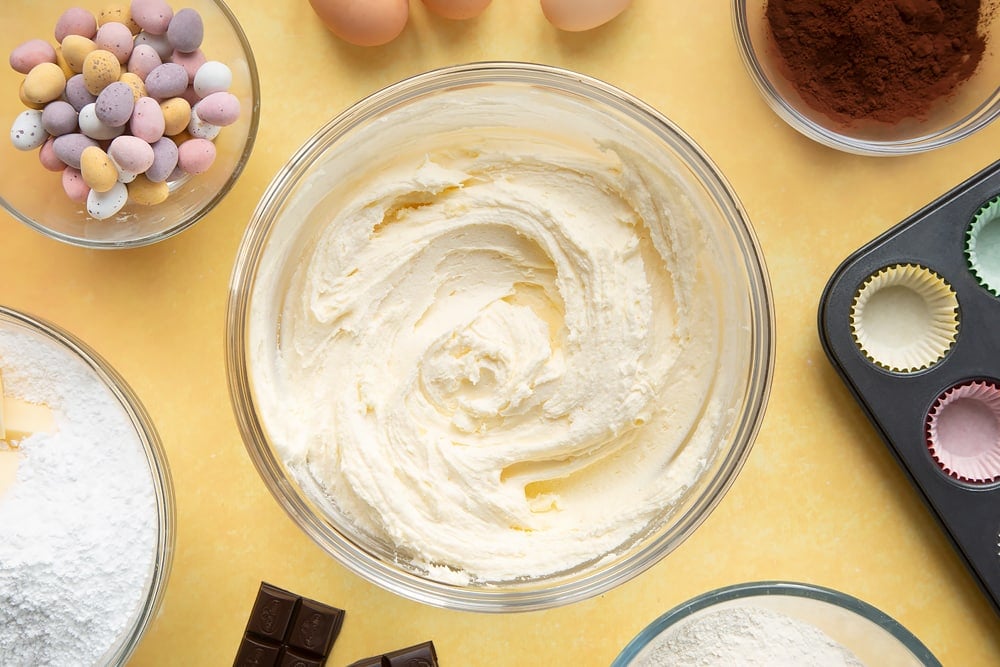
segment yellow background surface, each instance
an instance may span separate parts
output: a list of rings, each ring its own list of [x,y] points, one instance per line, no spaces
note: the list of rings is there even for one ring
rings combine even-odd
[[[153,417],[167,451],[176,491],[177,543],[164,603],[132,661],[134,665],[231,665],[259,581],[264,580],[346,609],[348,618],[328,664],[339,667],[362,657],[433,639],[442,665],[606,665],[637,632],[658,615],[692,596],[728,584],[765,579],[797,580],[831,587],[864,599],[903,623],[948,666],[1000,665],[1000,620],[824,356],[815,327],[818,301],[828,277],[848,254],[1000,156],[1000,123],[949,148],[918,156],[888,159],[857,157],[823,147],[797,134],[766,107],[741,65],[731,28],[728,2],[642,0],[603,28],[581,34],[559,33],[544,20],[536,0],[496,0],[479,19],[456,23],[429,15],[419,1],[411,2],[411,22],[401,37],[383,48],[353,48],[326,32],[305,0],[235,0],[230,4],[254,46],[262,87],[261,123],[254,153],[240,181],[219,207],[190,230],[155,246],[127,251],[88,251],[49,240],[6,215],[0,215],[0,303],[52,321],[80,337],[110,361],[136,391]],[[777,330],[777,357],[772,395],[763,426],[746,466],[721,504],[688,540],[651,570],[611,592],[561,609],[512,615],[485,615],[442,610],[406,601],[352,575],[308,540],[273,500],[249,460],[231,412],[224,365],[224,314],[233,259],[252,210],[271,179],[296,148],[325,122],[363,96],[406,76],[442,65],[489,59],[526,60],[571,68],[617,85],[658,108],[694,138],[720,167],[749,212],[770,268]]]

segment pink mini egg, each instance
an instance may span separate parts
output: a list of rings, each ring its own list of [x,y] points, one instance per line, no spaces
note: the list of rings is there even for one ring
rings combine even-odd
[[[234,95],[227,92],[216,92],[209,95],[196,104],[195,108],[200,119],[213,125],[224,127],[233,124],[240,116],[240,100]]]
[[[9,58],[9,64],[17,73],[28,74],[34,66],[44,62],[57,63],[55,48],[45,40],[39,39],[31,39],[16,46],[12,51]]]
[[[146,89],[150,97],[157,98],[162,100],[182,95],[189,85],[188,75],[185,69],[180,65],[168,62],[162,64],[151,71],[145,80]]]
[[[555,27],[561,30],[575,32],[593,29],[610,21],[623,12],[631,4],[631,0],[540,0],[541,7],[544,15]]]
[[[106,50],[114,54],[120,63],[124,64],[128,62],[134,46],[132,33],[126,25],[116,22],[110,22],[103,25],[99,28],[94,40],[97,48]]]
[[[123,135],[118,137],[111,142],[108,151],[108,155],[120,169],[135,174],[143,173],[153,164],[155,155],[152,146],[144,140],[134,136]]]
[[[492,0],[422,0],[429,10],[445,18],[457,20],[462,20],[474,18],[484,11]]]
[[[326,28],[345,41],[360,46],[375,46],[387,43],[396,38],[403,30],[408,20],[409,5],[407,0],[309,0],[312,7]]]
[[[129,123],[129,128],[132,135],[152,144],[162,138],[165,127],[165,120],[160,105],[154,98],[144,97],[136,101]]]
[[[213,142],[206,139],[195,138],[184,142],[178,147],[178,167],[188,174],[195,175],[203,173],[211,167],[216,157],[216,148]]]
[[[139,43],[133,49],[127,64],[127,71],[138,75],[141,79],[145,80],[154,69],[162,64],[162,60],[154,48],[148,44]]]
[[[71,7],[63,12],[57,20],[54,31],[55,40],[61,43],[66,36],[71,34],[78,35],[91,39],[97,34],[97,19],[90,11],[79,7]]]
[[[196,75],[200,68],[206,63],[207,59],[205,55],[199,48],[191,52],[185,53],[178,51],[173,51],[170,57],[170,62],[180,65],[184,68],[188,75],[189,81],[193,82]]]
[[[165,0],[132,0],[130,7],[132,20],[144,31],[154,35],[161,35],[165,34],[174,15],[172,8]]]
[[[202,17],[194,8],[184,8],[176,12],[170,22],[166,31],[167,39],[176,51],[187,53],[197,50],[201,45],[204,34],[204,27]]]
[[[82,172],[75,168],[71,167],[66,167],[62,173],[62,186],[66,194],[71,201],[82,203],[86,201],[89,195],[90,189],[83,179]]]
[[[50,136],[41,147],[38,154],[39,160],[43,167],[47,170],[55,172],[62,171],[66,166],[55,152],[54,147],[55,138]]]

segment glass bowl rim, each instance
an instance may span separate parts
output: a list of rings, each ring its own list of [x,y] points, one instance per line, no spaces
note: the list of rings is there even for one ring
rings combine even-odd
[[[774,316],[771,289],[762,251],[747,215],[731,187],[702,150],[669,119],[639,99],[610,84],[570,70],[534,63],[507,61],[480,61],[429,70],[397,81],[356,102],[317,130],[289,159],[272,180],[253,213],[237,253],[231,278],[226,318],[226,366],[231,403],[246,450],[270,492],[300,529],[337,561],[366,580],[409,599],[438,607],[483,612],[529,611],[563,605],[600,594],[648,569],[680,544],[698,527],[729,489],[746,460],[761,423],[768,398],[774,366]],[[722,455],[716,474],[702,483],[707,485],[669,535],[660,535],[642,548],[604,567],[599,567],[566,582],[567,575],[533,588],[504,589],[448,585],[395,568],[364,550],[316,516],[284,473],[258,416],[249,376],[247,335],[249,306],[259,263],[281,203],[299,185],[303,176],[313,167],[313,160],[360,124],[417,97],[470,86],[511,83],[552,89],[558,94],[586,94],[588,100],[622,112],[657,135],[695,174],[720,211],[720,224],[729,225],[742,256],[753,322],[749,346],[757,361],[749,368],[742,397],[743,420],[735,426],[733,442]]]
[[[729,585],[702,593],[679,604],[661,615],[647,625],[629,642],[612,662],[611,667],[627,667],[640,651],[667,629],[678,624],[693,614],[721,603],[753,597],[772,596],[801,597],[841,608],[874,623],[890,634],[927,667],[941,667],[941,663],[919,639],[903,625],[873,605],[846,593],[819,585],[792,581],[765,580]]]
[[[769,108],[793,128],[805,136],[825,146],[858,155],[882,157],[911,155],[950,145],[981,130],[1000,116],[1000,84],[990,96],[965,117],[938,131],[913,138],[885,141],[857,139],[828,129],[804,116],[780,94],[764,71],[751,38],[746,8],[748,0],[731,0],[731,23],[740,57],[752,81]]]
[[[157,509],[157,527],[156,550],[148,587],[141,605],[137,608],[127,637],[120,637],[121,644],[111,653],[104,656],[108,663],[120,667],[125,665],[138,646],[161,606],[171,570],[176,542],[176,502],[173,483],[164,447],[150,415],[135,392],[111,364],[92,348],[67,330],[47,320],[11,307],[0,305],[0,322],[24,328],[42,336],[79,359],[97,376],[127,414],[146,456]]]
[[[90,239],[60,232],[29,216],[11,204],[0,193],[0,206],[15,219],[46,236],[73,246],[99,250],[113,250],[143,247],[162,241],[177,235],[191,227],[211,212],[233,188],[244,170],[254,148],[260,121],[260,80],[255,58],[248,38],[239,21],[224,0],[206,0],[218,8],[232,29],[246,60],[250,83],[250,95],[253,102],[250,111],[251,115],[243,150],[237,159],[232,173],[215,194],[195,211],[161,231],[133,239],[105,241]]]

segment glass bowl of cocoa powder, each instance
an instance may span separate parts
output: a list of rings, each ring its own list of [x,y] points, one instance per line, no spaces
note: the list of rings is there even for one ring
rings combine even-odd
[[[796,130],[825,145],[855,154],[887,156],[911,154],[946,146],[976,132],[1000,115],[1000,52],[996,48],[1000,33],[1000,0],[872,0],[862,3],[850,0],[732,0],[733,27],[744,64],[768,105]]]

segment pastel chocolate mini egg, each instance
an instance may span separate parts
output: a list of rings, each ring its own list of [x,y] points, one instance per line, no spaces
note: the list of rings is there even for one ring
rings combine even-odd
[[[102,220],[109,218],[119,212],[126,204],[128,197],[127,185],[116,181],[107,192],[101,192],[91,189],[86,198],[88,214],[96,219]]]
[[[128,27],[133,36],[139,33],[141,29],[132,19],[130,7],[126,4],[110,4],[101,9],[98,13],[97,20],[99,27],[107,23],[114,22],[122,23]]]
[[[89,54],[97,49],[96,43],[89,38],[78,35],[68,35],[60,45],[62,56],[70,70],[74,73],[78,73],[82,72],[85,59]]]
[[[46,105],[42,112],[42,126],[50,136],[56,137],[78,131],[78,111],[69,103],[62,100],[56,100]]]
[[[60,97],[65,89],[66,79],[62,70],[55,63],[43,62],[33,67],[24,80],[23,94],[28,100],[38,103],[47,103]]]
[[[491,0],[422,0],[430,11],[445,18],[459,20],[471,19],[482,13],[490,4]]]
[[[162,64],[151,71],[144,81],[149,96],[154,98],[163,99],[179,96],[187,89],[189,81],[186,70],[180,65],[168,62]]]
[[[169,61],[182,66],[188,74],[189,81],[193,82],[198,70],[208,61],[201,49],[195,49],[194,51],[186,53],[174,50],[169,57]]]
[[[55,138],[50,136],[43,144],[40,148],[38,153],[39,161],[46,170],[55,172],[59,172],[66,168],[66,166],[54,151],[54,142]]]
[[[64,95],[66,99],[73,107],[78,112],[88,104],[96,102],[96,95],[92,94],[87,88],[82,74],[77,74],[67,80]]]
[[[189,118],[189,122],[186,129],[191,136],[204,139],[213,140],[220,134],[222,127],[218,125],[207,122],[200,117],[196,106],[191,109]],[[172,133],[171,135],[178,133]]]
[[[45,103],[41,103],[30,100],[25,96],[24,87],[24,81],[22,80],[19,86],[18,95],[21,104],[30,109],[41,110],[45,107]]]
[[[204,35],[204,26],[202,18],[196,9],[184,8],[176,12],[167,27],[166,34],[168,40],[175,50],[184,53],[189,53],[195,51],[201,46]]]
[[[80,169],[81,165],[81,157],[83,152],[87,147],[94,146],[99,146],[97,141],[81,133],[72,133],[55,138],[53,144],[53,148],[57,156],[69,167],[76,169]]]
[[[66,167],[62,172],[61,182],[64,191],[70,200],[79,203],[86,202],[91,189],[86,185],[78,168]]]
[[[170,192],[168,184],[164,181],[151,181],[144,175],[139,174],[128,186],[128,191],[129,199],[133,202],[140,205],[151,206],[161,203],[166,200]]]
[[[57,19],[54,30],[54,35],[57,42],[62,42],[67,35],[79,35],[88,38],[93,38],[97,30],[97,18],[89,11],[80,7],[72,7],[65,10]]]
[[[134,42],[136,46],[143,44],[148,45],[156,51],[162,62],[167,62],[173,52],[173,48],[170,44],[165,34],[157,35],[152,34],[143,30],[135,37]]]
[[[160,107],[164,118],[164,129],[163,134],[169,136],[176,135],[185,129],[188,125],[191,119],[191,112],[192,108],[189,102],[181,97],[174,97],[160,103]]]
[[[100,147],[91,146],[85,149],[81,156],[81,172],[84,180],[91,189],[103,193],[111,189],[118,181],[118,172],[110,158]]]
[[[100,141],[110,140],[122,134],[124,130],[124,126],[109,126],[98,118],[96,111],[96,102],[87,105],[80,110],[78,120],[80,131],[87,136],[95,140]]]
[[[15,148],[22,151],[28,151],[41,147],[49,137],[43,128],[42,119],[42,111],[31,109],[23,111],[15,117],[11,127],[10,134],[11,141]]]
[[[560,30],[576,32],[590,30],[611,21],[629,7],[631,0],[539,0],[543,13],[550,23]]]
[[[123,135],[113,140],[108,149],[108,154],[115,164],[123,170],[137,174],[145,172],[153,163],[155,156],[152,146],[143,140],[133,136]]]
[[[147,97],[148,95],[143,80],[136,74],[129,72],[123,72],[119,79],[120,82],[128,86],[132,92],[133,96],[133,102],[143,97]]]
[[[216,147],[211,141],[199,138],[194,138],[182,143],[178,148],[178,166],[187,174],[195,175],[203,173],[211,167],[216,157]]]
[[[199,67],[193,79],[193,85],[196,93],[201,97],[205,97],[213,93],[227,91],[232,83],[232,70],[225,64],[218,61],[207,61]]]
[[[103,25],[98,29],[94,42],[98,48],[106,50],[114,54],[122,65],[127,63],[134,47],[133,36],[128,27],[121,23],[111,22]]]
[[[145,80],[154,69],[162,64],[162,60],[160,56],[154,48],[148,44],[142,43],[135,45],[129,59],[127,66],[127,71],[134,74]]]
[[[165,129],[165,121],[162,110],[158,101],[150,97],[143,97],[135,102],[132,115],[129,122],[129,128],[132,135],[144,140],[152,145],[162,137]]]
[[[207,123],[224,127],[233,124],[240,116],[240,102],[236,96],[227,92],[216,92],[207,96],[195,105],[199,117]]]
[[[106,86],[97,97],[95,104],[95,113],[101,122],[111,127],[120,127],[125,125],[131,117],[135,101],[133,90],[128,84],[118,81]]]
[[[43,39],[31,39],[20,44],[13,49],[9,57],[9,63],[12,69],[22,74],[27,74],[34,66],[43,62],[56,63],[56,53],[54,47]]]
[[[173,172],[177,165],[178,155],[178,149],[176,143],[171,139],[167,137],[163,137],[151,145],[154,155],[153,164],[146,170],[145,175],[147,179],[156,182],[166,181]]]
[[[87,90],[96,96],[108,85],[117,81],[121,74],[121,65],[115,55],[106,50],[98,49],[89,53],[84,60],[82,73]]]
[[[164,0],[132,0],[130,6],[132,19],[143,31],[153,35],[162,35],[166,33],[174,13],[170,5]]]
[[[396,38],[404,29],[408,19],[409,6],[407,0],[310,0],[310,4],[326,28],[345,41],[360,46],[375,46],[385,44]]]

